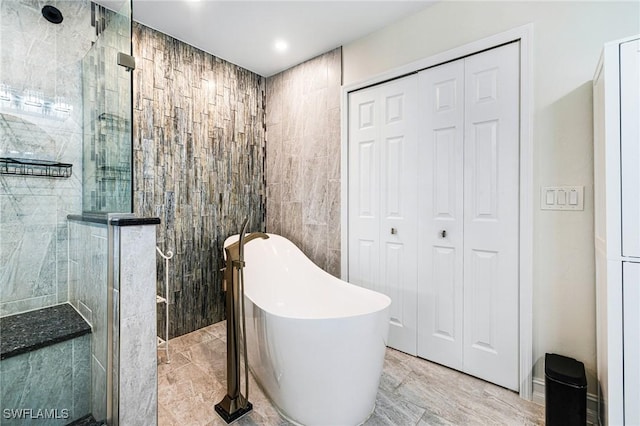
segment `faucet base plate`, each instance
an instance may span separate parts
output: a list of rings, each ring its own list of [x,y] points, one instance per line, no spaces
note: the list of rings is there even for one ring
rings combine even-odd
[[[236,407],[231,413],[229,410],[230,404],[226,400],[229,396],[225,396],[225,399],[219,403],[215,405],[215,410],[222,419],[228,424],[233,422],[251,411],[253,407],[249,401],[246,402],[246,407]],[[224,403],[227,402],[227,404]]]

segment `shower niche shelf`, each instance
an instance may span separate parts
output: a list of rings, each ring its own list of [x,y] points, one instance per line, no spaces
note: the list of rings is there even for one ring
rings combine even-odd
[[[58,178],[67,178],[71,176],[72,172],[72,164],[46,160],[30,159],[18,158],[0,157],[0,174],[31,176]]]

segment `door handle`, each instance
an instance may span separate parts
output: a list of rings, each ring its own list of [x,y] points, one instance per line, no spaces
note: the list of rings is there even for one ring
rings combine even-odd
[[[446,238],[447,233],[446,230],[443,230],[440,232],[441,238]]]
[[[397,234],[397,229],[393,227],[392,226],[390,233],[391,231],[392,236],[393,235]]]

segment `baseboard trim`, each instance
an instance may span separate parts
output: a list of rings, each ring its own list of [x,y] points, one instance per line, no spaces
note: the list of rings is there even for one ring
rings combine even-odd
[[[598,409],[599,403],[598,396],[587,392],[587,423],[590,425],[594,425],[599,426],[600,424],[598,414]],[[538,378],[533,378],[533,391],[532,400],[536,403],[545,406],[545,383],[544,379]]]

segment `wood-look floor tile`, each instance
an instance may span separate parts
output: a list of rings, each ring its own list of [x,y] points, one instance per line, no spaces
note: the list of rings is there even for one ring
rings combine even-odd
[[[170,361],[171,362],[167,363],[165,352],[164,350],[158,352],[158,375],[161,376],[167,373],[183,366],[191,362],[183,353],[178,353],[170,354]]]
[[[205,342],[210,340],[214,338],[212,334],[205,331],[206,330],[201,329],[191,333],[186,334],[170,340],[169,343],[169,351],[170,355],[177,353],[183,352],[195,344]]]
[[[191,360],[191,362],[199,367],[207,374],[222,382],[226,381],[226,345],[221,341],[215,339],[215,341],[209,341],[196,344],[191,346],[186,350],[182,354]]]
[[[374,412],[366,422],[366,426],[391,425],[395,426],[458,425],[544,425],[544,407],[519,398],[517,393],[445,367],[392,349],[387,349]],[[226,362],[225,323],[221,322],[170,341],[172,364],[159,364],[159,426],[181,425],[226,426],[225,422],[214,412],[214,405],[221,400],[226,393]],[[280,415],[250,374],[250,400],[254,406],[253,411],[235,423],[242,426],[257,425],[290,426],[289,422]]]
[[[182,426],[180,422],[174,417],[164,405],[159,404],[158,409],[158,425],[167,426]]]
[[[201,330],[226,343],[226,321],[222,321],[203,328]]]
[[[397,398],[395,394],[380,390],[376,398],[376,403],[373,414],[365,423],[365,425],[388,425],[392,426],[397,425],[416,425],[425,412],[424,408],[418,406],[408,401]]]

